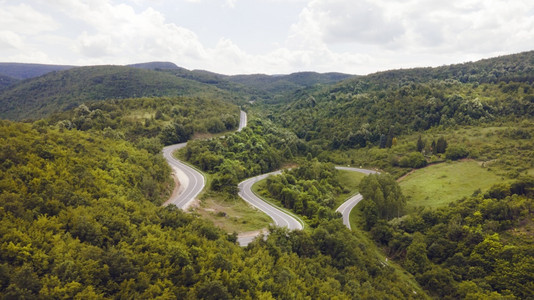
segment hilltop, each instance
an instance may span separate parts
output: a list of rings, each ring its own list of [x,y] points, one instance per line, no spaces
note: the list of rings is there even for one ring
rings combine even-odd
[[[242,102],[259,99],[269,100],[279,94],[287,93],[318,84],[330,84],[349,77],[350,75],[335,73],[322,74],[310,72],[274,76],[266,75],[244,75],[230,76],[199,70],[191,71],[169,62],[149,62],[122,66],[89,66],[81,67],[8,63],[0,65],[0,74],[7,74],[0,78],[0,118],[15,119],[37,119],[55,112],[67,110],[87,101],[147,97],[176,96],[206,96],[236,102]]]

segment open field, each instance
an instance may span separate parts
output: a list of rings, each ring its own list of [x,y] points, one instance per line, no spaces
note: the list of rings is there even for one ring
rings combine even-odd
[[[483,192],[494,184],[505,180],[500,176],[494,174],[490,169],[482,167],[481,163],[474,161],[462,161],[458,162],[450,162],[433,165],[418,170],[408,175],[400,181],[400,185],[407,199],[408,209],[420,206],[435,208],[444,206],[451,202],[472,194],[479,189]]]
[[[197,213],[203,218],[212,221],[217,226],[229,233],[236,232],[238,233],[259,230],[265,228],[267,228],[272,221],[268,216],[255,208],[249,205],[241,199],[229,200],[222,200],[208,197],[199,204],[194,210]]]

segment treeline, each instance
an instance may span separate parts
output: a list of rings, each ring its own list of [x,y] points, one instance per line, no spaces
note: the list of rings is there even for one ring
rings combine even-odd
[[[360,206],[362,217],[374,240],[383,247],[388,255],[401,263],[431,295],[441,298],[452,298],[487,299],[491,298],[512,299],[526,299],[534,297],[534,251],[531,238],[528,233],[532,228],[532,207],[534,199],[534,177],[521,177],[514,182],[497,184],[484,194],[477,194],[436,210],[422,209],[404,217],[391,219],[384,215],[369,213],[369,207],[379,206],[379,199],[388,198],[372,195],[367,195]]]
[[[242,131],[230,134],[224,137],[205,140],[196,140],[189,142],[183,153],[183,158],[195,165],[202,170],[215,175],[210,188],[216,191],[225,191],[233,194],[237,194],[237,185],[239,181],[248,177],[265,173],[278,169],[283,163],[291,161],[297,155],[301,155],[306,152],[306,145],[293,134],[274,125],[268,121],[253,118]]]
[[[160,202],[168,196],[170,170],[160,155],[153,155],[124,141],[119,141],[76,130],[61,130],[38,123],[26,124],[0,121],[0,294],[2,299],[66,298],[71,299],[151,298],[180,299],[230,299],[361,298],[365,299],[412,298],[425,298],[424,293],[401,280],[392,268],[382,265],[375,254],[371,253],[339,222],[325,222],[311,232],[288,232],[273,228],[267,240],[260,239],[245,248],[235,245],[235,236],[230,236],[200,219],[183,213],[173,206],[160,207]]]
[[[163,146],[188,141],[194,134],[211,133],[216,133],[233,130],[239,126],[239,109],[236,105],[220,100],[215,99],[178,97],[166,97],[162,98],[140,98],[91,102],[83,104],[72,110],[54,115],[47,119],[47,123],[66,129],[96,132],[109,138],[129,141],[153,153],[159,152]]]

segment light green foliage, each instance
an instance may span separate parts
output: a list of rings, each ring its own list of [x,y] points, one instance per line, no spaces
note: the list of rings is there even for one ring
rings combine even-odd
[[[245,249],[232,243],[233,238],[199,218],[185,214],[173,206],[160,207],[161,199],[166,198],[169,170],[160,155],[155,156],[128,143],[94,136],[77,130],[63,131],[42,126],[2,121],[0,125],[0,293],[4,298],[57,298],[88,299],[92,298],[173,299],[188,299],[216,297],[220,299],[319,298],[354,298],[364,294],[371,298],[425,298],[421,294],[414,296],[411,287],[400,281],[392,269],[378,265],[376,255],[367,252],[340,222],[324,223],[312,233],[300,231],[291,232],[273,228],[267,240],[259,239]]]
[[[124,139],[133,142],[155,154],[161,151],[162,145],[168,145],[188,141],[194,134],[217,133],[236,129],[239,122],[239,110],[236,105],[216,99],[176,97],[165,97],[163,98],[141,98],[92,102],[81,105],[73,110],[53,115],[48,119],[48,123],[56,125],[61,128],[101,132],[104,136],[115,139]],[[222,124],[213,128],[214,119]]]

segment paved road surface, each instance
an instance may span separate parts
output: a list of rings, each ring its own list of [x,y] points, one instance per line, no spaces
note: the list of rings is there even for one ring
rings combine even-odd
[[[247,116],[246,112],[242,111],[240,111],[240,119],[239,126],[237,131],[239,132],[240,131],[245,127],[247,126]]]
[[[169,165],[170,165],[180,184],[179,190],[172,195],[170,199],[164,205],[173,204],[181,209],[186,210],[193,200],[195,199],[205,186],[205,180],[202,174],[191,167],[185,164],[173,157],[172,153],[179,149],[185,147],[187,143],[182,143],[165,147],[163,150],[163,154]]]
[[[272,175],[280,174],[281,170],[269,173],[263,174],[246,180],[238,184],[239,192],[239,196],[247,202],[259,209],[268,215],[273,219],[275,225],[282,227],[286,227],[292,230],[299,230],[303,229],[303,225],[295,218],[272,205],[264,201],[254,194],[251,189],[253,184]]]
[[[341,213],[343,218],[343,224],[351,230],[350,221],[350,212],[363,198],[361,194],[358,194],[353,196],[346,201],[338,207],[336,211]],[[343,167],[337,166],[336,169],[340,170],[353,171],[362,173],[367,174],[373,174],[378,173],[377,171],[348,167]]]
[[[173,152],[186,146],[187,143],[182,143],[165,147],[163,150],[164,157],[173,170],[180,184],[179,190],[174,192],[170,199],[165,202],[165,205],[172,204],[176,205],[179,208],[185,210],[187,208],[203,189],[205,185],[205,181],[204,176],[193,168],[174,158],[172,154]],[[238,131],[241,131],[247,124],[247,115],[244,111],[240,111],[240,121]]]

